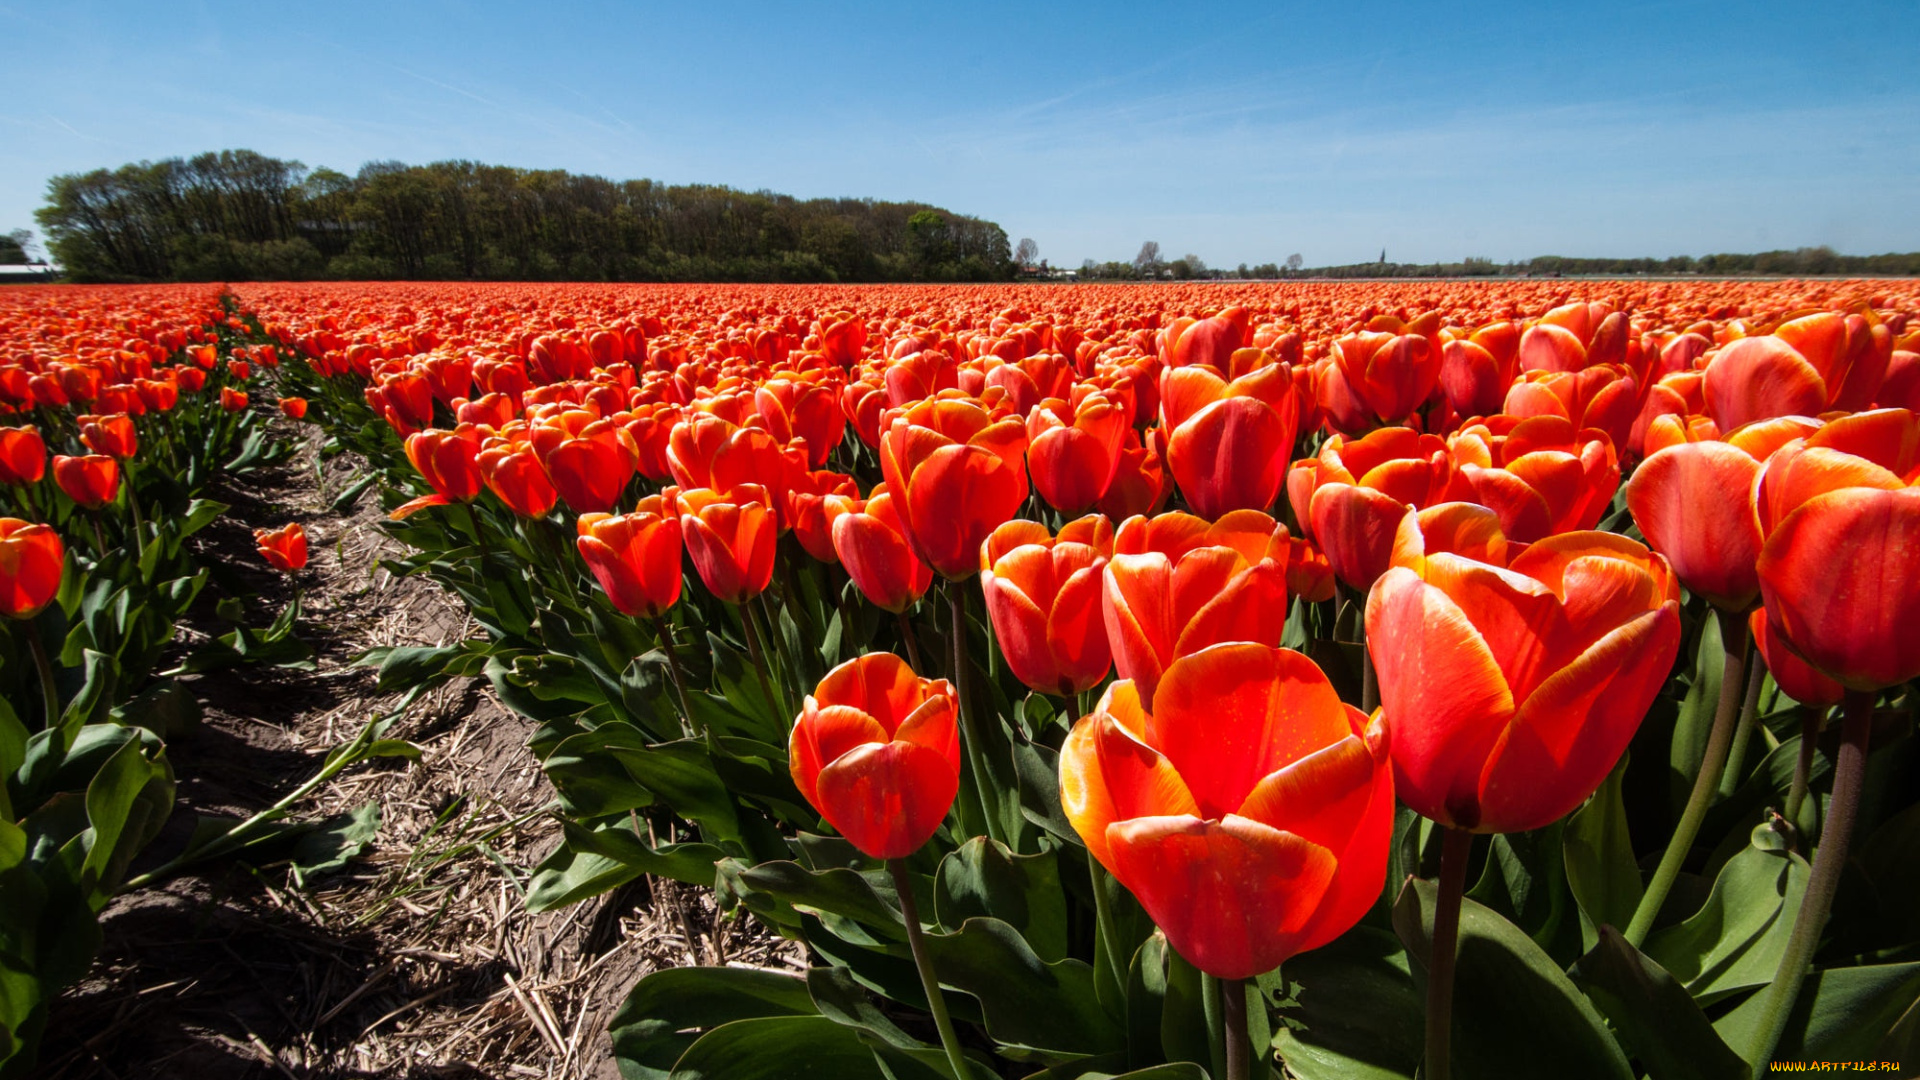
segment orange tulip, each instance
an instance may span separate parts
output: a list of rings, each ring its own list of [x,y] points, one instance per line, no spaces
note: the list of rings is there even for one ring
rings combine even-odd
[[[405,443],[406,454],[419,473],[434,489],[434,494],[418,497],[395,509],[389,517],[398,521],[427,506],[470,502],[477,497],[484,483],[478,462],[481,445],[481,434],[472,424],[462,424],[453,431],[428,429],[408,436]]]
[[[1177,484],[1196,513],[1211,520],[1234,510],[1263,510],[1272,505],[1284,482],[1294,443],[1298,415],[1290,369],[1285,363],[1269,363],[1229,381],[1207,366],[1192,366],[1165,370],[1160,381],[1160,413],[1167,436],[1167,463]]]
[[[277,530],[255,529],[254,535],[259,552],[274,568],[284,572],[298,571],[307,565],[308,549],[307,537],[302,525],[296,522],[288,524]]]
[[[1450,500],[1476,502],[1498,511],[1505,533],[1515,541],[1530,542],[1552,534],[1596,527],[1609,506],[1621,479],[1618,458],[1607,436],[1594,430],[1577,431],[1570,422],[1560,416],[1538,416],[1520,420],[1502,416],[1463,429],[1448,440],[1456,471],[1447,495]]]
[[[0,427],[0,483],[13,484],[26,484],[37,483],[44,477],[47,464],[47,453],[43,438],[35,426]]]
[[[1769,458],[1760,482],[1758,503],[1764,541],[1756,568],[1771,629],[1818,671],[1852,690],[1872,691],[1901,683],[1920,674],[1920,550],[1920,417],[1908,410],[1894,409],[1855,414],[1831,421],[1807,437],[1788,444]]]
[[[139,440],[132,418],[124,414],[106,416],[83,415],[77,419],[82,441],[92,451],[123,461],[133,458],[137,454]]]
[[[680,521],[664,503],[661,496],[646,496],[634,512],[617,516],[598,513],[583,514],[577,522],[577,549],[616,609],[629,616],[657,618],[678,601],[682,586]]]
[[[877,485],[868,499],[833,518],[831,532],[835,553],[856,586],[869,601],[891,613],[900,614],[923,596],[932,583],[932,571],[913,551],[900,524],[892,496],[884,483]]]
[[[475,461],[488,488],[519,517],[534,519],[546,517],[557,501],[558,494],[539,463],[531,446],[497,438],[487,440]]]
[[[609,420],[596,418],[592,412],[575,410],[530,428],[529,439],[557,493],[578,513],[611,511],[636,469],[637,453],[624,429]]]
[[[697,570],[712,595],[726,602],[740,604],[763,591],[771,581],[779,529],[765,487],[743,483],[726,492],[703,489],[680,491],[669,487],[662,503],[679,508],[682,538]]]
[[[1129,428],[1127,415],[1104,395],[1096,391],[1085,395],[1075,406],[1054,397],[1038,403],[1026,417],[1027,465],[1035,489],[1050,506],[1066,514],[1079,514],[1089,509],[1105,494],[1118,471]]]
[[[1445,443],[1438,437],[1396,427],[1383,428],[1359,439],[1336,435],[1323,444],[1317,457],[1293,463],[1287,481],[1289,499],[1297,521],[1323,552],[1337,579],[1364,593],[1387,568],[1395,531],[1409,504],[1420,509],[1441,500],[1449,490],[1452,468]]]
[[[19,620],[31,619],[47,606],[57,594],[63,577],[65,551],[58,534],[49,526],[0,516],[0,615]]]
[[[1094,515],[1066,524],[1055,538],[1040,523],[1016,519],[1001,526],[984,542],[981,554],[981,583],[994,634],[1013,674],[1033,690],[1064,696],[1075,695],[1102,682],[1112,665],[1102,610],[1102,575],[1112,548],[1113,528],[1106,518]]]
[[[1353,397],[1384,424],[1398,424],[1425,404],[1437,385],[1443,360],[1442,353],[1427,336],[1417,333],[1366,332],[1336,339],[1331,355]]]
[[[52,460],[54,478],[61,490],[75,503],[89,509],[97,509],[115,500],[120,486],[120,470],[117,460],[104,455],[90,454],[82,456],[55,455]]]
[[[249,402],[249,397],[247,393],[228,386],[222,386],[220,394],[220,407],[227,412],[236,412],[245,410]]]
[[[1763,461],[1784,442],[1814,430],[1814,423],[1796,417],[1753,423],[1731,434],[1726,441],[1704,440],[1675,443],[1656,450],[1640,465],[1626,489],[1627,504],[1649,545],[1666,558],[1683,584],[1719,607],[1740,613],[1752,605],[1760,590],[1756,564],[1763,539],[1754,494]]]
[[[954,580],[977,572],[980,545],[996,526],[1012,518],[1027,495],[1024,427],[1013,417],[994,422],[984,408],[967,399],[934,398],[884,415],[880,454],[884,474],[903,530],[914,550],[934,570]]]
[[[1106,491],[1096,503],[1096,511],[1113,520],[1124,520],[1132,516],[1159,514],[1172,492],[1172,485],[1163,465],[1163,458],[1157,446],[1163,433],[1157,428],[1149,432],[1147,444],[1142,442],[1138,434],[1130,428],[1124,434],[1125,442],[1119,455],[1115,474]]]
[[[1142,701],[1151,709],[1156,686],[1172,661],[1223,641],[1246,641],[1277,645],[1283,635],[1288,611],[1287,568],[1292,549],[1286,528],[1258,510],[1231,511],[1214,524],[1181,512],[1129,519],[1119,528],[1103,578],[1103,620],[1119,678],[1132,680]]]
[[[293,420],[301,420],[307,415],[308,403],[304,397],[284,397],[278,400],[279,408],[286,417]]]
[[[1505,567],[1442,551],[1412,551],[1378,580],[1365,613],[1368,649],[1378,674],[1383,716],[1392,734],[1396,790],[1409,807],[1440,824],[1476,832],[1516,832],[1542,827],[1570,812],[1598,787],[1625,748],[1670,670],[1679,643],[1678,586],[1664,560],[1630,539],[1612,533],[1575,532],[1535,542]]]
[[[796,787],[827,821],[860,851],[876,859],[902,858],[921,848],[940,826],[958,793],[960,761],[956,697],[948,681],[919,678],[905,662],[891,653],[871,653],[833,668],[807,698],[790,736],[790,771]]]
[[[1252,977],[1332,940],[1353,926],[1377,900],[1384,881],[1395,806],[1385,729],[1339,699],[1322,671],[1299,652],[1237,641],[1213,646],[1172,663],[1150,707],[1128,679],[1112,684],[1095,712],[1077,722],[1060,751],[1061,798],[1066,814],[1092,855],[1135,895],[1178,953],[1200,970],[1225,980]]]

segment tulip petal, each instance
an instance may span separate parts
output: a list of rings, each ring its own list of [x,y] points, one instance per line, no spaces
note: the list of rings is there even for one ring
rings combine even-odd
[[[1119,821],[1108,826],[1109,868],[1138,899],[1180,955],[1202,971],[1220,978],[1248,978],[1272,969],[1297,951],[1296,936],[1315,912],[1337,869],[1333,853],[1301,838],[1237,816],[1205,822],[1193,817],[1161,817]]]
[[[1670,670],[1678,649],[1680,633],[1677,604],[1668,602],[1609,633],[1546,681],[1527,699],[1490,752],[1480,782],[1481,831],[1518,832],[1544,827],[1571,812],[1600,785],[1626,748]]]
[[[1351,734],[1346,711],[1323,672],[1301,653],[1260,644],[1234,642],[1214,646],[1176,660],[1166,672],[1156,692],[1145,741],[1160,748],[1179,771],[1207,818],[1236,812],[1262,778]]]
[[[1759,561],[1761,588],[1769,618],[1789,644],[1820,672],[1853,689],[1878,690],[1920,676],[1920,670],[1920,570],[1920,487],[1893,491],[1855,489],[1826,492],[1799,506],[1768,538]]]
[[[1760,464],[1745,452],[1723,442],[1677,444],[1649,456],[1636,471],[1626,490],[1627,505],[1650,546],[1667,558],[1682,582],[1720,607],[1738,611],[1750,606],[1759,589],[1755,565],[1761,545],[1760,521],[1752,498]]]
[[[914,743],[892,742],[859,746],[823,768],[817,783],[818,805],[824,817],[859,850],[876,859],[902,858],[913,853],[928,841],[947,815],[958,790],[958,772],[941,754]]]

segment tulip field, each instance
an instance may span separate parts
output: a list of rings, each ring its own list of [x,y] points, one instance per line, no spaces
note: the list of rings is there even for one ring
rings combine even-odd
[[[599,1038],[627,1078],[1151,1079],[1746,1078],[1796,1070],[1920,1074],[1920,285],[1905,281],[1501,281],[1150,285],[798,286],[355,284],[11,288],[0,295],[0,1077],[31,1076],[54,1003],[94,962],[107,903],[248,848],[262,822],[157,843],[175,799],[176,720],[203,682],[248,664],[311,669],[299,593],[274,611],[220,603],[225,635],[179,633],[222,558],[201,532],[227,512],[223,485],[285,469],[300,438],[353,469],[404,553],[382,565],[455,597],[474,632],[444,645],[380,648],[357,658],[407,704],[449,682],[475,682],[524,719],[564,842],[521,874],[526,911],[560,911],[645,879],[685,883],[804,952],[805,972],[743,964],[667,967],[638,979]],[[380,757],[417,757],[383,717],[338,742],[302,795]],[[296,575],[310,556],[300,524],[258,529],[258,566]]]

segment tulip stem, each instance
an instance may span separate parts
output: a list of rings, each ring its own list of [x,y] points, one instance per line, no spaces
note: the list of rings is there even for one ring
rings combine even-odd
[[[1123,988],[1127,980],[1129,966],[1127,958],[1123,953],[1108,894],[1109,876],[1089,848],[1087,852],[1088,867],[1094,895],[1096,920],[1096,941],[1117,983]]]
[[[768,599],[768,594],[764,591],[756,596],[766,624],[766,632],[772,640],[774,651],[779,659],[781,671],[780,676],[783,698],[790,712],[796,714],[798,710],[794,700],[785,696],[789,689],[804,694],[804,687],[800,686],[802,678],[797,662],[790,653],[774,613],[773,605]]]
[[[1795,770],[1786,805],[1785,818],[1797,831],[1801,809],[1808,793],[1812,761],[1816,748],[1817,739],[1828,712],[1826,708],[1803,707],[1801,739]],[[1809,840],[1813,833],[1810,829],[1805,835]]]
[[[487,565],[490,560],[490,548],[474,504],[470,501],[463,504],[473,530],[478,551],[481,574],[484,581]]]
[[[103,560],[106,556],[107,548],[100,520],[100,516],[97,509],[89,509],[89,515],[96,551]]]
[[[1756,1042],[1746,1059],[1754,1064],[1754,1077],[1763,1079],[1767,1074],[1827,920],[1846,860],[1864,785],[1866,762],[1877,692],[1848,689],[1845,694],[1841,745],[1836,759],[1830,812],[1786,949],[1775,976],[1767,989]]]
[[[677,650],[670,626],[662,616],[656,616],[653,621],[660,646],[666,656],[670,675],[674,684],[686,731],[690,736],[698,728],[689,705],[683,676],[677,656]]]
[[[765,655],[755,628],[755,620],[749,605],[743,602],[737,608],[744,628],[750,659],[763,695],[771,708],[777,711],[785,708],[784,703],[775,697],[767,676]],[[794,719],[790,715],[787,719],[790,728]]]
[[[21,630],[27,636],[38,673],[46,720],[46,729],[51,732],[59,727],[60,713],[58,693],[50,660],[33,621],[27,620],[20,623]]]
[[[1251,1057],[1248,1036],[1246,981],[1242,979],[1222,979],[1220,983],[1224,1021],[1225,1051],[1225,1080],[1249,1080]]]
[[[135,483],[133,462],[127,461],[124,468],[124,486],[134,525],[134,540],[133,549],[137,555],[145,546],[145,524],[138,498],[137,489]]]
[[[1747,675],[1745,691],[1738,722],[1729,753],[1727,767],[1723,770],[1718,787],[1718,797],[1723,799],[1732,797],[1742,777],[1745,754],[1757,724],[1756,714],[1759,696],[1766,673],[1765,664],[1756,661],[1750,649],[1747,659]]]
[[[910,665],[916,673],[927,671],[922,664],[916,639],[910,623],[903,611],[896,613],[897,625],[903,640]]]
[[[886,860],[894,881],[910,948],[928,1004],[955,1080],[968,1080],[973,1074],[967,1065],[928,954],[905,861],[900,858]]]
[[[1443,843],[1438,894],[1429,955],[1425,1018],[1425,1064],[1421,1080],[1449,1080],[1451,1063],[1450,1050],[1452,1022],[1451,1016],[1459,918],[1472,844],[1472,833],[1442,825]]]
[[[965,580],[953,580],[948,586],[951,615],[951,629],[953,660],[953,682],[958,704],[963,734],[962,745],[967,757],[972,790],[970,800],[986,835],[992,839],[1004,841],[998,834],[997,821],[987,810],[987,799],[990,791],[988,773],[981,760],[981,738],[968,687],[968,663]]]
[[[1716,607],[1722,637],[1724,658],[1719,700],[1703,758],[1688,801],[1656,869],[1624,935],[1627,942],[1637,949],[1644,943],[1691,848],[1709,808],[1718,793],[1720,775],[1725,768],[1743,694],[1748,634],[1747,620],[1740,615]]]

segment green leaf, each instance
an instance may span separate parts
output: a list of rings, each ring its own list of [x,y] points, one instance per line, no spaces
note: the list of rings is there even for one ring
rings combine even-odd
[[[1565,861],[1561,843],[1562,823],[1557,822],[1532,832],[1497,834],[1491,838],[1482,878],[1467,894],[1528,933],[1532,940],[1564,967],[1581,953],[1577,910],[1571,903],[1565,877]]]
[[[1630,945],[1620,933],[1609,926],[1600,929],[1598,945],[1578,962],[1571,975],[1620,1034],[1623,1041],[1648,1072],[1651,1080],[1746,1080],[1751,1070],[1736,1052],[1723,1041],[1692,996],[1668,972]]]
[[[870,1080],[886,1080],[874,1055],[855,1030],[818,1015],[740,1020],[711,1030],[694,1042],[674,1065],[670,1080]]]
[[[1465,1077],[1523,1076],[1536,1074],[1544,1062],[1552,1062],[1555,1077],[1632,1080],[1633,1072],[1602,1017],[1559,968],[1524,932],[1473,900],[1463,899],[1460,913],[1453,1009],[1453,1060],[1456,1074]],[[1428,967],[1437,885],[1415,878],[1403,890],[1393,912],[1395,928],[1424,977]]]
[[[705,744],[693,739],[649,745],[645,734],[631,724],[614,722],[563,740],[541,763],[568,812],[588,817],[620,813],[661,802],[678,814],[702,825],[711,839],[730,842],[742,836],[733,798],[719,778]]]
[[[993,917],[1012,925],[1043,960],[1061,960],[1067,956],[1067,910],[1055,853],[1015,857],[1001,844],[984,837],[975,837],[947,856],[937,870],[934,903],[936,921],[944,928],[956,928],[971,917]]]
[[[1706,744],[1718,704],[1725,660],[1718,618],[1710,615],[1701,621],[1692,679],[1678,712],[1670,747],[1669,797],[1676,819],[1689,797],[1695,778],[1703,766]]]
[[[369,802],[344,815],[336,816],[301,836],[293,851],[291,869],[298,887],[305,888],[314,879],[345,867],[351,859],[361,854],[376,836],[381,826],[381,810],[378,802]]]
[[[577,822],[562,820],[566,843],[537,866],[525,901],[530,912],[537,913],[552,910],[607,892],[648,873],[695,885],[710,886],[715,882],[715,865],[726,854],[713,845],[693,843],[669,844],[653,848],[622,825],[591,830]]]
[[[332,499],[329,505],[330,512],[337,515],[343,515],[351,513],[363,495],[379,478],[378,473],[372,473],[353,482]]]
[[[762,970],[726,968],[675,968],[648,975],[634,986],[608,1026],[615,1058],[627,1080],[666,1080],[676,1061],[699,1038],[691,1031],[718,1027],[738,1020],[813,1015],[815,1011],[804,979]]]
[[[1914,1050],[1915,1033],[1909,1028],[1896,1035],[1895,1027],[1920,1001],[1920,962],[1831,968],[1815,971],[1804,980],[1774,1058],[1778,1060],[1842,1061],[1878,1060]],[[1763,993],[1750,995],[1714,1025],[1729,1044],[1745,1048],[1754,1042],[1767,995]],[[1911,1070],[1915,1059],[1907,1056],[1902,1063]]]
[[[1810,874],[1805,860],[1787,851],[1750,844],[1723,867],[1703,908],[1681,923],[1655,932],[1645,943],[1644,952],[1682,984],[1703,1007],[1739,992],[1773,980]]]
[[[91,834],[82,868],[82,886],[97,912],[118,886],[130,861],[158,832],[172,806],[174,784],[162,753],[150,761],[140,738],[127,738],[102,766],[86,789],[86,811]]]
[[[186,735],[197,727],[201,718],[200,703],[192,692],[171,679],[162,679],[138,695],[114,709],[111,714],[114,722],[142,727],[165,739]]]
[[[969,919],[956,933],[926,935],[928,952],[940,982],[978,998],[988,1033],[1000,1042],[1057,1055],[1094,1054],[1125,1049],[1125,1035],[1116,1022],[1098,1004],[1091,966],[1079,960],[1043,961],[1013,927],[995,918]]]
[[[720,866],[720,874],[727,887],[757,913],[792,926],[797,921],[793,913],[819,913],[848,919],[890,941],[905,942],[905,930],[891,881],[883,871],[868,875],[840,867],[813,872],[793,861],[773,861],[742,869],[735,859]]]
[[[1568,819],[1562,838],[1567,882],[1574,899],[1592,927],[1628,926],[1645,890],[1629,837],[1622,783],[1628,762],[1623,758],[1589,801]]]
[[[1410,972],[1406,952],[1393,933],[1361,925],[1325,947],[1287,960],[1279,973],[1298,1004],[1281,1009],[1272,1044],[1291,1074],[1302,1080],[1408,1080],[1421,1064],[1424,1043],[1423,1000]]]

